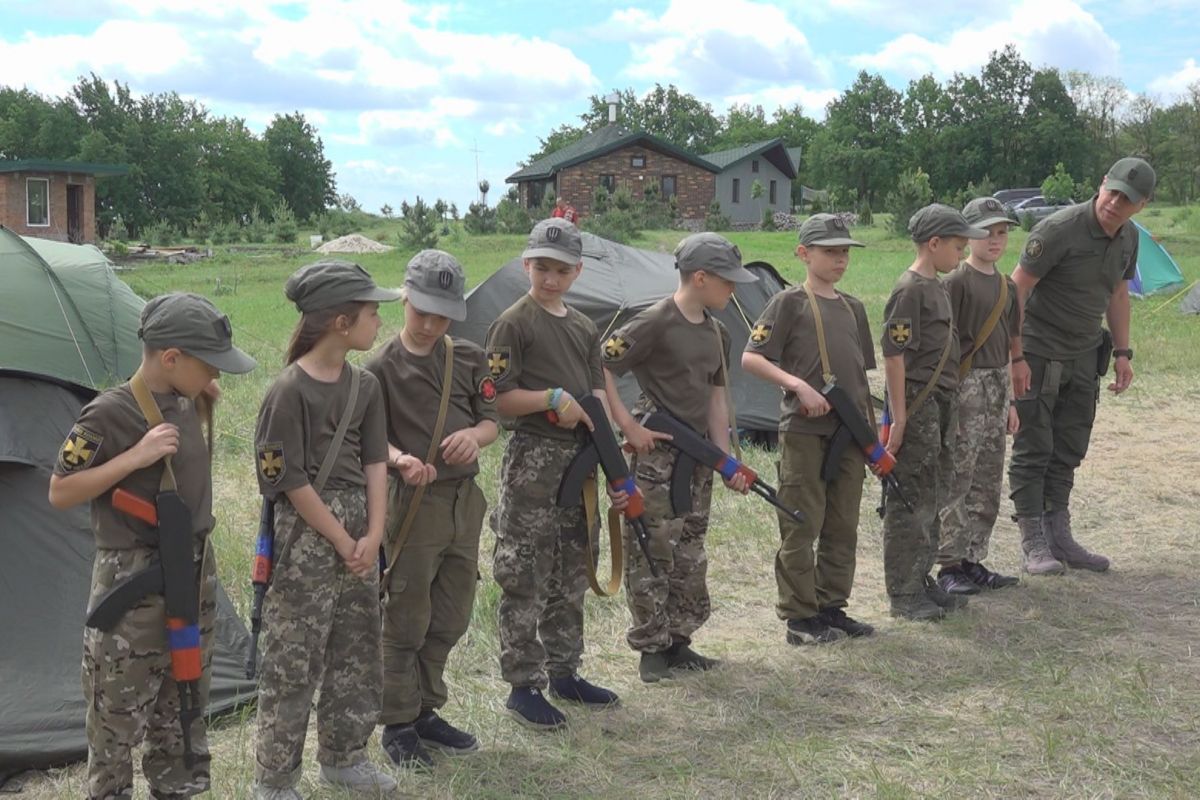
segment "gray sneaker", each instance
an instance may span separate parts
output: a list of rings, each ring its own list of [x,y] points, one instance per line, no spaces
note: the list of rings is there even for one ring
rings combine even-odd
[[[303,796],[293,787],[282,788],[265,786],[261,784],[255,784],[255,800],[303,800]]]
[[[352,789],[388,792],[395,790],[398,784],[392,776],[369,761],[362,761],[353,765],[345,767],[333,767],[322,765],[320,769],[321,779],[327,783]]]

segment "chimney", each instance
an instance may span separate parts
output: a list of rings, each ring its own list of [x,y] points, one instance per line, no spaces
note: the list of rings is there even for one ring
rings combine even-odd
[[[620,96],[617,92],[613,92],[605,97],[605,100],[608,104],[608,122],[613,125],[617,120],[617,110],[620,98]]]

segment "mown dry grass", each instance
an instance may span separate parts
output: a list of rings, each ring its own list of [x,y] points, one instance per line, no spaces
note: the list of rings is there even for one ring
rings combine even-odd
[[[768,505],[717,492],[709,541],[714,617],[697,635],[698,647],[726,660],[721,670],[653,686],[639,683],[636,656],[623,643],[627,614],[622,600],[588,600],[586,675],[620,691],[624,704],[617,711],[593,713],[569,709],[571,729],[562,735],[528,733],[502,714],[506,688],[498,676],[495,612],[498,593],[490,577],[491,533],[485,529],[480,590],[472,628],[451,658],[448,718],[481,736],[480,754],[439,762],[432,774],[403,776],[400,795],[435,798],[593,798],[624,796],[707,798],[883,797],[1200,797],[1200,505],[1193,468],[1195,419],[1200,408],[1196,325],[1168,310],[1153,318],[1142,304],[1135,307],[1134,342],[1153,341],[1138,355],[1139,379],[1124,397],[1103,400],[1090,455],[1078,475],[1074,516],[1078,538],[1114,558],[1112,572],[1027,580],[1020,587],[973,600],[966,612],[935,626],[891,621],[883,592],[877,486],[870,482],[863,501],[858,574],[850,611],[878,625],[877,637],[820,648],[789,648],[774,612],[773,556],[778,534]],[[277,298],[281,277],[298,263],[270,263],[256,271],[240,263],[214,265],[245,274],[238,295],[215,298],[233,312],[240,337],[265,363],[256,377],[228,382],[216,471],[217,541],[221,576],[239,608],[247,608],[249,557],[257,515],[248,439],[262,388],[275,372],[290,313]],[[215,798],[250,797],[254,733],[252,712],[218,722],[213,730]],[[902,244],[879,236],[886,259],[862,262],[854,292],[867,296],[874,320],[903,253]],[[84,769],[78,765],[30,778],[25,797],[65,798],[82,796]],[[1015,525],[1003,518],[997,526],[990,565],[1014,573],[1020,564]],[[207,286],[213,277],[151,270],[134,273],[131,283]],[[1177,253],[1190,281],[1200,276],[1200,243],[1186,236]],[[312,798],[349,797],[318,785],[311,744],[303,790]],[[485,452],[482,486],[493,501],[500,445]],[[763,474],[773,474],[772,455],[756,450],[748,458]],[[742,244],[749,258],[754,241],[784,253],[788,243],[765,238]],[[371,270],[397,275],[396,265],[380,263]]]

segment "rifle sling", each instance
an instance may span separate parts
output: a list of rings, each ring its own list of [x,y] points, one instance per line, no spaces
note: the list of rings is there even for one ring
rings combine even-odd
[[[999,281],[998,299],[977,333],[971,350],[961,361],[958,370],[958,377],[960,382],[970,370],[974,356],[990,336],[999,320],[1007,303],[1008,297],[1007,280],[1002,272],[995,270]]]
[[[912,404],[907,407],[906,418],[910,420],[923,405],[936,385],[946,365],[953,341],[953,329],[952,325],[947,335],[947,340],[938,362],[928,382],[913,400]]]
[[[620,590],[624,563],[623,538],[623,517],[619,512],[610,507],[607,514],[610,544],[610,575],[606,585],[601,586],[597,572],[598,554],[596,550],[596,534],[599,529],[598,512],[599,501],[598,480],[597,475],[593,474],[584,481],[583,490],[583,501],[587,531],[587,555],[586,566],[588,582],[594,593],[600,597],[612,597]]]

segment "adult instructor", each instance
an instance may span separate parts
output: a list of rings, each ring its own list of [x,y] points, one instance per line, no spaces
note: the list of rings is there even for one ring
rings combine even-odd
[[[1156,173],[1145,160],[1130,157],[1118,160],[1107,173],[1097,194],[1088,201],[1065,208],[1040,222],[1031,233],[1012,277],[1025,308],[1021,334],[1025,359],[1013,358],[1012,375],[1020,426],[1014,440],[1009,475],[1012,498],[1021,535],[1025,571],[1033,575],[1062,573],[1066,566],[1100,572],[1109,569],[1109,558],[1088,551],[1074,540],[1071,529],[1069,502],[1076,470],[1087,451],[1099,396],[1099,376],[1108,369],[1109,346],[1100,324],[1107,318],[1115,362],[1115,380],[1107,388],[1117,395],[1132,383],[1129,280],[1135,277],[1139,234],[1130,219],[1145,207],[1155,187]]]

